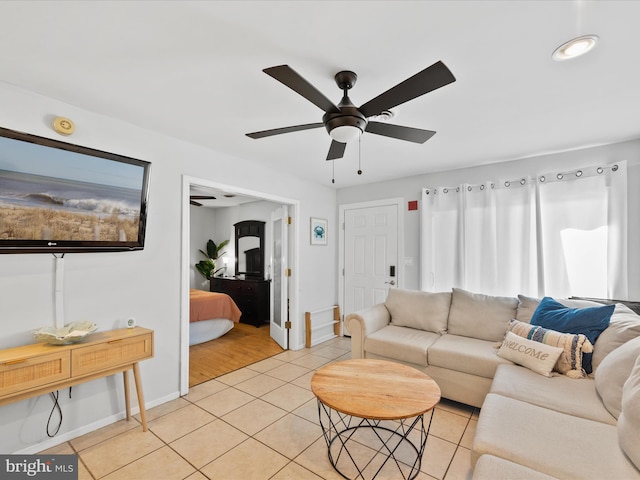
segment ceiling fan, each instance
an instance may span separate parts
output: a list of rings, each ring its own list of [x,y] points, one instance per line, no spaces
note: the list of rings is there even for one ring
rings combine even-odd
[[[365,132],[417,143],[424,143],[437,132],[433,131],[373,121],[369,119],[383,114],[394,107],[451,83],[457,80],[443,62],[439,61],[374,98],[359,107],[355,106],[348,97],[348,90],[354,86],[358,76],[353,71],[341,71],[335,75],[336,84],[343,92],[343,98],[339,104],[335,105],[311,84],[286,64],[268,68],[263,71],[308,100],[324,111],[322,122],[298,125],[250,133],[245,135],[255,139],[304,130],[318,128],[324,126],[332,139],[326,160],[334,160],[343,157],[347,142],[357,138]]]
[[[190,195],[190,204],[199,207],[204,205],[196,200],[213,200],[218,199],[214,196],[210,195]]]

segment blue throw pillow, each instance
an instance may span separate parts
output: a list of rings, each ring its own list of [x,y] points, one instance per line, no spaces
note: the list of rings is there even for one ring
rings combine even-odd
[[[582,334],[588,338],[593,346],[599,336],[608,326],[616,305],[605,305],[601,307],[569,308],[549,297],[544,297],[536,309],[531,319],[530,324],[558,331],[563,333]],[[587,373],[592,373],[591,353],[584,353],[582,365]]]

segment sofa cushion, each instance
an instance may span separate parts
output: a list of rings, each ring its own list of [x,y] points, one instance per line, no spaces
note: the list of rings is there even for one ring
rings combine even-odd
[[[618,347],[632,339],[640,336],[640,316],[635,313],[629,308],[622,304],[616,304],[609,326],[603,331],[594,345],[592,360],[593,369],[596,370],[606,356]]]
[[[549,297],[544,297],[536,309],[530,322],[533,325],[538,325],[545,328],[565,333],[582,334],[586,336],[593,346],[601,333],[608,327],[615,305],[604,305],[596,307],[576,308],[570,308]],[[583,352],[583,367],[587,373],[592,373],[591,358],[591,353]]]
[[[504,364],[513,364],[510,361],[497,356],[494,342],[450,334],[446,334],[437,339],[429,348],[427,353],[428,364],[439,367],[492,379],[498,366]]]
[[[447,329],[447,321],[451,300],[451,292],[439,292],[435,293],[420,291],[414,291],[399,289],[389,289],[388,295],[385,304],[391,315],[391,324],[398,326],[403,326],[439,333],[445,333]]]
[[[593,351],[593,347],[587,338],[581,334],[569,334],[547,329],[515,320],[512,320],[509,325],[509,330],[519,336],[550,345],[556,347],[560,347],[564,349],[554,367],[556,371],[567,375],[573,378],[581,378],[586,376],[582,368],[582,352],[590,353]]]
[[[531,370],[546,377],[550,377],[553,369],[560,355],[563,351],[563,348],[555,347],[523,338],[511,332],[508,332],[498,352],[499,356]]]
[[[502,365],[497,368],[490,392],[571,415],[614,425],[618,420],[608,412],[597,392],[594,379],[586,379],[582,381],[576,381],[564,375],[557,375],[547,378],[516,365]]]
[[[473,480],[517,479],[538,480],[553,480],[556,478],[545,474],[502,458],[486,454],[480,457],[473,472]]]
[[[541,300],[541,299],[535,297],[531,297],[519,294],[517,297],[519,302],[515,319],[526,323],[530,323],[532,317]],[[555,299],[560,303],[567,307],[576,308],[583,308],[597,306],[602,306],[602,304],[594,301],[575,299]]]
[[[623,387],[629,376],[634,366],[636,359],[640,357],[640,337],[636,337],[613,351],[604,359],[596,371],[595,376],[595,385],[604,405],[611,414],[617,418],[619,417],[622,407]]]
[[[618,437],[620,445],[627,455],[639,470],[640,468],[640,357],[638,357],[632,372],[628,379],[625,383],[623,388],[622,403],[622,411],[619,418],[618,427]]]
[[[481,454],[489,454],[500,457],[554,477],[565,479],[640,479],[640,473],[622,451],[618,443],[618,435],[616,426],[565,414],[510,398],[491,393],[486,396],[478,421],[472,449],[472,466],[476,463]]]
[[[518,303],[516,315],[515,319],[522,322],[529,323],[540,301],[539,298],[530,297],[519,294],[517,297],[518,299]]]
[[[499,297],[469,292],[458,288],[453,288],[451,306],[448,319],[448,333],[489,341],[502,341],[510,320],[515,318],[518,300],[511,297]]]
[[[427,366],[427,350],[440,336],[439,334],[422,330],[405,327],[399,327],[392,324],[377,331],[366,337],[364,348],[366,358],[366,353],[370,353],[387,358],[412,363],[423,366]]]

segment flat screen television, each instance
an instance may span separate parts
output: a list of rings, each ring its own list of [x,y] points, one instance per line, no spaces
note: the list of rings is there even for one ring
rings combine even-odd
[[[7,129],[0,128],[0,253],[56,253],[140,250],[144,248],[150,163],[145,161]]]

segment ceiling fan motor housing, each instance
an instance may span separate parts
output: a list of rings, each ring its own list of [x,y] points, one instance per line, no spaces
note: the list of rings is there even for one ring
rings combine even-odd
[[[362,132],[366,131],[367,121],[363,114],[353,105],[347,106],[340,105],[339,104],[340,113],[326,113],[323,117],[323,122],[328,133],[330,133],[334,128],[342,126],[350,126],[357,127]]]
[[[367,119],[350,100],[347,95],[347,91],[353,87],[357,80],[357,75],[351,71],[342,71],[337,73],[334,77],[337,85],[344,93],[342,100],[337,106],[340,112],[327,112],[323,117],[323,122],[328,133],[337,127],[345,126],[356,127],[363,133],[367,125]]]

